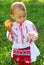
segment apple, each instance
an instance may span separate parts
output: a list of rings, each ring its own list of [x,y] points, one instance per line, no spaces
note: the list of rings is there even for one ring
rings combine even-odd
[[[13,24],[11,20],[6,20],[4,23],[5,27],[12,27]]]

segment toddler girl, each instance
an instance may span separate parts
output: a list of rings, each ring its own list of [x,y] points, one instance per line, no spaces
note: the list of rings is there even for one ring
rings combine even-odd
[[[18,65],[32,65],[32,62],[35,62],[37,58],[38,55],[39,57],[40,53],[37,47],[34,43],[34,41],[38,38],[38,34],[36,29],[33,23],[30,21],[26,19],[26,9],[25,5],[21,2],[16,2],[12,4],[11,7],[11,17],[15,20],[16,20],[12,25],[11,27],[11,25],[7,27],[6,26],[7,32],[7,38],[11,41],[13,41],[13,43],[11,55],[12,60],[17,61],[18,61]],[[8,24],[8,19],[7,22]]]

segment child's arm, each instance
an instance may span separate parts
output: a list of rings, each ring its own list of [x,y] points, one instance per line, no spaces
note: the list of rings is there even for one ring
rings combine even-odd
[[[7,31],[7,35],[6,33],[8,39],[11,41],[15,38],[14,37],[12,29],[13,24],[11,20],[6,20],[4,23],[5,27]]]
[[[6,35],[9,40],[12,41],[14,40],[14,33],[12,31],[11,34],[8,30],[6,34]]]
[[[32,41],[33,41],[37,40],[38,36],[38,33],[34,24],[32,23],[31,22],[28,26],[29,29],[28,34],[28,39]]]

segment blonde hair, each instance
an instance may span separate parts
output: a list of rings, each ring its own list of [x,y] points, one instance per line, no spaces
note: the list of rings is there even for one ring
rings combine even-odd
[[[26,12],[26,8],[23,2],[14,2],[11,6],[11,14],[13,14],[13,11],[17,8],[21,10]]]

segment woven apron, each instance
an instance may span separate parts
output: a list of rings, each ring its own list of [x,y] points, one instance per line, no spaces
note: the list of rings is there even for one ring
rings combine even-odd
[[[15,61],[27,61],[31,62],[31,58],[30,47],[26,47],[28,48],[18,49],[14,49],[13,52],[13,58],[11,58]]]

